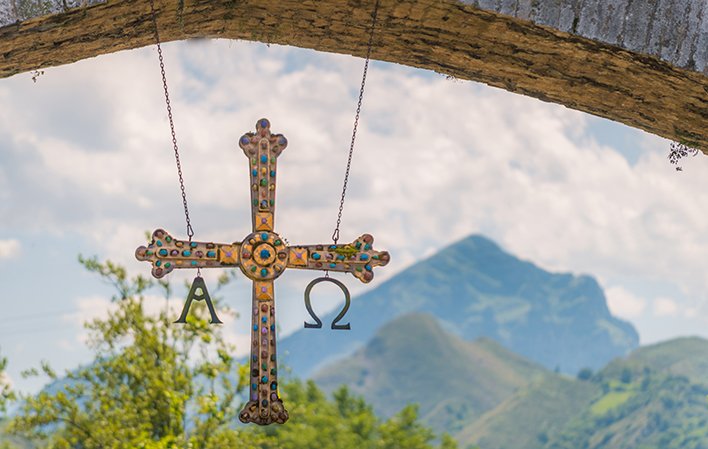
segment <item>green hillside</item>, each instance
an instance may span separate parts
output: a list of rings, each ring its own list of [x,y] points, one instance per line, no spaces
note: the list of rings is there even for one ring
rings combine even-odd
[[[314,380],[328,392],[342,384],[347,384],[356,393],[363,395],[374,407],[376,411],[384,416],[389,416],[412,401],[419,403],[421,419],[436,429],[452,432],[462,429],[464,425],[513,395],[515,391],[542,377],[545,372],[543,368],[512,353],[491,340],[466,342],[443,330],[433,316],[422,314],[410,314],[399,318],[385,325],[368,344],[346,360],[331,365],[314,376]]]
[[[484,449],[508,449],[512,448],[541,449],[545,448],[551,437],[559,433],[575,417],[581,414],[601,393],[601,389],[593,383],[582,382],[549,372],[546,376],[523,389],[461,430],[455,437],[464,445],[473,443]]]
[[[315,381],[329,391],[341,384],[347,384],[373,404],[378,413],[387,416],[409,403],[420,403],[421,419],[439,432],[449,432],[465,447],[476,445],[485,449],[708,449],[708,341],[697,338],[681,338],[638,349],[625,358],[614,360],[605,368],[593,374],[589,372],[582,380],[551,372],[509,351],[489,339],[466,342],[455,336],[430,315],[410,313],[383,326],[371,341],[347,360],[329,366],[314,375]]]

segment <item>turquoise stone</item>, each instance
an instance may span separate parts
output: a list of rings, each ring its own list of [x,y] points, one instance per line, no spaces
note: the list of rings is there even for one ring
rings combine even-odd
[[[274,170],[271,170],[270,172],[270,176],[273,177],[275,177],[276,173]]]
[[[252,172],[252,176],[254,176],[254,177],[258,175],[258,173],[257,169],[253,169]]]
[[[257,324],[253,326],[253,330],[256,331],[258,331],[259,328]]]
[[[165,249],[160,249],[162,250],[158,250],[160,251],[158,252],[160,256],[166,256],[168,255],[168,251]]]
[[[262,400],[261,404],[263,407],[267,407],[268,405],[268,401],[264,399],[265,400]]]
[[[163,246],[163,243],[162,242],[158,240],[157,242],[156,240],[156,245],[159,247]]]
[[[275,331],[275,326],[273,323],[270,327],[270,329],[271,331]]]
[[[256,383],[253,383],[251,386],[253,390],[257,390],[258,386]]]
[[[355,244],[356,249],[360,249],[361,247],[361,242],[356,242],[356,246]]]
[[[196,248],[198,246],[197,242],[191,242],[190,245],[191,248]]]
[[[262,249],[260,253],[261,258],[266,259],[270,257],[271,253],[266,249]]]
[[[267,319],[268,321],[267,317],[262,317],[262,321],[263,323],[267,323]]]
[[[193,266],[197,266],[197,261],[191,261],[191,265]]]
[[[261,235],[261,239],[264,241],[266,241],[268,238],[268,234],[266,233],[262,233]]]
[[[214,251],[208,251],[206,256],[211,258],[216,257],[216,252]]]
[[[182,253],[183,256],[186,257],[190,257],[191,255],[191,251],[187,250],[184,250]]]
[[[162,262],[159,260],[155,262],[155,264],[157,267],[161,266]]]
[[[366,270],[368,271],[372,271],[372,269],[371,265],[367,264],[365,267]]]
[[[330,245],[329,248],[330,249],[334,250],[338,248],[337,247],[336,245]]]
[[[337,264],[335,263],[331,263],[329,264],[330,268],[336,268]]]
[[[342,261],[345,260],[345,256],[343,255],[338,255],[337,257],[337,261],[338,260]]]
[[[266,383],[268,382],[268,378],[267,376],[263,376],[261,379],[261,382],[265,384]]]
[[[268,159],[266,155],[262,155],[261,158],[261,163],[267,163],[268,161]]]
[[[314,253],[312,256],[313,259],[316,260],[320,260],[321,256],[319,253]]]
[[[361,254],[360,259],[360,260],[365,261],[369,259],[369,256],[366,254]]]
[[[261,271],[261,275],[262,277],[266,277],[268,274],[268,270],[265,268],[264,267]]]
[[[272,382],[270,386],[272,391],[277,389],[277,384],[276,382]]]
[[[370,244],[366,244],[364,247],[365,250],[369,250],[371,249],[371,245]]]

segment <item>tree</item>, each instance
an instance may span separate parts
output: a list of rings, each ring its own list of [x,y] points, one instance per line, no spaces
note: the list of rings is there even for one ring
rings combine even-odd
[[[248,386],[248,368],[237,364],[231,355],[234,348],[225,342],[220,327],[209,325],[207,308],[197,302],[185,325],[172,325],[166,307],[157,314],[147,313],[145,292],[155,283],[140,276],[130,279],[123,268],[110,262],[101,263],[94,259],[79,259],[87,269],[98,274],[116,288],[117,294],[113,299],[118,308],[103,319],[95,319],[85,325],[90,334],[89,344],[95,355],[90,365],[66,372],[62,379],[44,362],[40,368],[53,382],[36,396],[22,396],[23,405],[9,427],[14,434],[33,440],[50,449],[158,449],[177,448],[204,449],[208,448],[317,449],[434,449],[435,434],[417,421],[417,407],[411,405],[389,420],[381,420],[361,397],[352,396],[345,386],[336,391],[331,400],[312,382],[303,383],[298,381],[281,384],[282,392],[291,412],[290,421],[283,426],[234,426]],[[457,449],[457,443],[445,434],[437,447],[441,449]],[[166,298],[171,295],[171,287],[167,282],[158,282]],[[216,293],[232,279],[228,273],[220,279]]]
[[[7,406],[14,398],[14,394],[11,389],[11,387],[6,377],[5,371],[7,366],[7,359],[3,357],[0,357],[0,419],[7,410]]]
[[[48,364],[43,363],[41,370],[54,383],[35,396],[24,396],[20,413],[9,426],[12,432],[34,440],[44,440],[49,448],[149,448],[188,447],[196,448],[219,447],[225,433],[231,433],[229,426],[237,417],[239,396],[246,386],[246,373],[242,367],[238,368],[232,356],[233,348],[224,339],[220,328],[208,324],[204,307],[195,307],[185,325],[172,325],[166,307],[156,315],[147,313],[144,292],[154,284],[141,276],[129,280],[124,269],[112,263],[80,258],[80,262],[90,271],[97,273],[116,287],[118,294],[113,299],[118,308],[105,319],[96,319],[84,325],[89,331],[89,345],[96,357],[89,365],[67,372],[61,380]],[[172,292],[169,284],[161,281],[160,285],[166,297]],[[229,281],[227,277],[220,280],[219,287]],[[35,369],[29,375],[38,375]]]

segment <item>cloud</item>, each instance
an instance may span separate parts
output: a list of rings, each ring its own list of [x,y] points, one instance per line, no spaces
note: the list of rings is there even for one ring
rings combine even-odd
[[[638,317],[643,313],[647,306],[647,301],[644,299],[639,297],[619,286],[613,286],[605,289],[605,293],[607,298],[609,308],[611,313],[620,317],[629,319]]]
[[[672,299],[668,298],[660,297],[662,298],[656,298],[653,302],[653,311],[655,316],[662,317],[671,317],[676,316],[679,312],[679,307],[677,303]]]
[[[428,72],[375,62],[369,74],[342,225],[342,240],[351,241],[366,231],[376,236],[375,246],[392,252],[392,264],[378,271],[369,288],[455,240],[477,232],[491,236],[511,252],[551,269],[597,275],[608,289],[610,308],[622,317],[636,317],[649,307],[627,283],[668,282],[687,297],[708,303],[708,281],[701,269],[708,245],[707,193],[703,187],[708,160],[694,157],[679,174],[666,162],[666,141],[616,124],[611,129],[632,141],[639,156],[630,163],[619,149],[600,144],[590,130],[597,119],[573,110],[469,82],[453,82]],[[0,213],[8,230],[63,235],[79,233],[97,253],[147,274],[147,265],[133,261],[133,249],[144,242],[143,233],[159,227],[184,236],[184,217],[154,49],[146,48],[104,56],[49,70],[36,84],[21,75],[0,82],[0,167]],[[263,116],[270,117],[274,131],[286,134],[290,144],[279,160],[277,230],[292,243],[327,243],[335,224],[362,65],[360,58],[242,42],[202,41],[165,44],[165,53],[190,212],[197,239],[224,242],[241,241],[250,231],[247,161],[235,142]],[[283,328],[286,333],[302,324],[303,304],[284,304]],[[294,296],[304,277],[287,273],[279,282],[279,296]],[[88,316],[109,304],[89,301],[82,310]],[[353,293],[365,288],[351,281]]]
[[[20,254],[21,250],[21,245],[19,241],[12,239],[7,240],[0,240],[0,260],[5,259],[11,259],[16,257]]]

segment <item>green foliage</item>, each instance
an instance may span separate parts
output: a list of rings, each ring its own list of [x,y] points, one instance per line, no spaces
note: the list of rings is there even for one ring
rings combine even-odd
[[[234,348],[224,340],[219,328],[208,325],[204,308],[195,308],[186,325],[172,326],[166,307],[156,314],[148,314],[143,294],[153,283],[140,276],[129,280],[124,269],[109,262],[101,263],[94,259],[79,259],[85,267],[116,287],[118,295],[115,299],[118,308],[105,319],[96,319],[84,325],[89,331],[89,345],[96,356],[90,365],[67,372],[62,382],[48,364],[42,363],[41,372],[55,383],[54,387],[46,389],[35,396],[24,397],[20,413],[11,423],[10,431],[33,440],[44,440],[48,448],[144,448],[154,449],[189,445],[194,448],[214,447],[236,416],[239,392],[244,388],[246,380],[244,370],[238,370],[231,354]],[[163,290],[167,295],[170,286],[162,283]],[[198,412],[187,414],[190,407]],[[234,380],[233,372],[240,373]]]
[[[255,433],[262,433],[265,438],[261,440],[261,449],[301,449],[305,448],[322,449],[457,449],[457,444],[449,435],[444,435],[436,446],[434,433],[418,421],[417,405],[408,405],[388,420],[382,420],[376,416],[371,406],[360,397],[352,395],[346,387],[341,387],[332,394],[333,400],[328,400],[326,396],[311,380],[306,383],[292,382],[286,385],[283,391],[285,399],[289,405],[291,418],[285,425],[256,430]]]
[[[7,359],[3,357],[0,357],[0,419],[6,411],[8,403],[14,399],[14,395],[8,382],[5,377],[5,372],[7,365]]]

